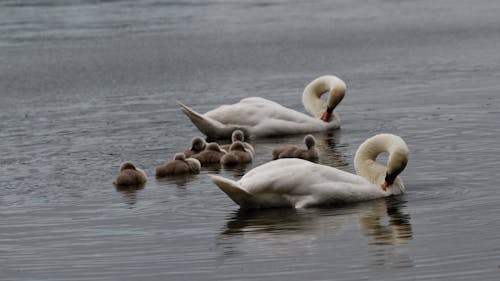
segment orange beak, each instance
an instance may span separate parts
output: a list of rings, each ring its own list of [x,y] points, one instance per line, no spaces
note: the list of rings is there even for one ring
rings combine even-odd
[[[331,118],[331,116],[332,114],[326,111],[322,114],[322,115],[320,119],[325,122],[329,122]]]
[[[387,189],[389,186],[388,182],[387,181],[383,181],[385,182],[381,185],[381,188],[385,191],[387,191]]]

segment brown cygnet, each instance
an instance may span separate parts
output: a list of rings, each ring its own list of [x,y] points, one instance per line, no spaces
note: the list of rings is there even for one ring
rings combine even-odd
[[[196,137],[192,139],[192,145],[191,149],[184,151],[185,157],[188,158],[205,150],[207,145],[205,140],[200,137]]]
[[[138,168],[130,161],[126,161],[121,164],[119,172],[115,177],[113,183],[116,187],[121,187],[140,186],[145,184],[147,180],[147,176],[143,170]]]
[[[202,166],[206,166],[207,165],[220,163],[221,158],[225,153],[220,147],[217,143],[213,142],[208,144],[205,150],[199,153],[192,156],[192,158],[199,160]]]
[[[316,142],[315,138],[311,135],[304,136],[304,142],[307,148],[301,148],[297,146],[293,145],[288,145],[276,148],[272,152],[273,160],[281,158],[299,158],[311,161],[317,161],[319,157],[319,152],[315,146]]]
[[[174,159],[168,162],[158,166],[155,169],[155,176],[158,178],[177,175],[191,174],[195,174],[199,173],[201,165],[197,159],[191,158],[186,158],[184,153],[178,153],[174,155]]]
[[[253,156],[255,153],[253,146],[248,143],[244,141],[244,135],[243,131],[239,130],[234,130],[236,131],[233,131],[231,139],[232,142],[231,144],[222,145],[221,148],[227,151],[229,151],[232,143],[234,143],[235,141],[239,141],[242,142],[246,150],[252,154]]]
[[[242,164],[246,164],[251,162],[253,158],[253,154],[245,148],[244,143],[240,141],[234,141],[231,146],[228,153],[224,155],[221,159],[221,163],[226,166],[233,166]]]

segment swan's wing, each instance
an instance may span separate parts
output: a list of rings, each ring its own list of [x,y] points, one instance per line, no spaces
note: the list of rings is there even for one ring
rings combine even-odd
[[[232,180],[220,176],[212,175],[211,176],[212,181],[229,197],[237,204],[243,207],[246,206],[250,206],[254,205],[254,197],[244,189],[236,182]]]
[[[287,201],[291,205],[297,208],[318,205],[333,204],[363,201],[387,196],[390,194],[385,192],[379,187],[370,183],[362,177],[331,167],[317,164],[300,159],[280,159],[260,166],[250,171],[238,182],[239,186],[243,188],[250,194],[257,198],[264,196],[268,198],[274,195],[273,201],[267,200],[266,202],[274,203],[283,200]]]
[[[182,103],[178,101],[182,111],[192,122],[201,132],[209,137],[217,138],[218,137],[224,137],[231,136],[232,132],[239,128],[235,126],[230,126],[223,124],[215,119],[205,115],[200,114]]]
[[[316,119],[303,113],[287,108],[275,102],[261,98],[252,98],[244,99],[238,103],[229,105],[223,105],[204,114],[204,116],[214,119],[224,124],[233,124],[243,126],[256,126],[267,120],[274,120],[272,119],[294,122],[302,122]]]

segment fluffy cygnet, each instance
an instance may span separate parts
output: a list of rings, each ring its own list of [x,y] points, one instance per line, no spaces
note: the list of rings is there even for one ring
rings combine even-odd
[[[192,156],[192,158],[199,160],[202,166],[220,163],[221,158],[226,152],[222,150],[218,144],[214,142],[208,144],[205,150],[199,153]]]
[[[139,186],[146,184],[147,178],[145,172],[141,169],[137,168],[132,162],[126,161],[121,164],[119,172],[115,177],[113,183],[115,185],[118,187],[122,187]]]
[[[176,153],[174,159],[168,162],[158,166],[155,169],[155,176],[158,178],[176,175],[195,174],[199,173],[201,165],[197,159],[191,158],[186,158],[184,153]]]
[[[251,162],[253,158],[253,154],[245,148],[244,143],[240,141],[235,141],[230,147],[229,152],[222,157],[221,159],[221,163],[226,166],[234,166],[236,165],[249,163]]]
[[[201,152],[205,149],[207,145],[205,141],[205,140],[200,137],[196,137],[192,139],[192,145],[191,149],[184,151],[185,157],[190,157]]]
[[[311,135],[304,136],[304,142],[307,148],[301,148],[297,146],[293,145],[288,145],[276,148],[272,152],[273,160],[281,158],[299,158],[311,161],[317,161],[319,157],[319,152],[315,146],[316,142],[315,138]]]
[[[231,139],[232,142],[231,144],[222,145],[221,148],[227,151],[229,151],[232,143],[237,142],[235,141],[239,141],[242,142],[246,150],[252,154],[253,155],[255,154],[255,150],[254,150],[253,146],[246,142],[245,141],[244,134],[242,130],[236,130],[234,131],[233,131]]]

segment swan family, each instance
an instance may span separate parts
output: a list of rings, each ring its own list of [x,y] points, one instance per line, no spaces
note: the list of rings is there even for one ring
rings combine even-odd
[[[381,133],[366,139],[357,149],[354,159],[355,174],[317,163],[320,156],[315,139],[312,135],[306,135],[304,139],[305,149],[295,145],[287,145],[274,148],[270,154],[272,160],[252,169],[237,181],[217,175],[210,175],[214,184],[242,209],[263,208],[300,208],[349,203],[376,199],[404,193],[405,187],[400,175],[407,165],[409,152],[406,142],[400,137],[392,134]],[[178,102],[182,111],[197,128],[209,139],[220,139],[231,138],[231,143],[227,145],[220,145],[216,142],[207,143],[202,137],[192,138],[191,148],[176,154],[172,160],[156,167],[155,174],[157,178],[187,174],[198,174],[202,167],[214,164],[231,166],[251,163],[255,154],[255,148],[244,139],[295,134],[305,134],[336,129],[340,127],[339,115],[335,110],[344,97],[347,85],[339,78],[331,75],[317,77],[305,87],[302,96],[302,102],[309,115],[287,108],[275,102],[259,97],[246,98],[235,104],[220,106],[202,115],[181,102]],[[143,185],[146,181],[146,174],[129,161],[123,163],[114,181],[114,185]],[[385,166],[375,160],[382,153],[387,153],[388,157]],[[326,102],[320,98],[327,93]]]

